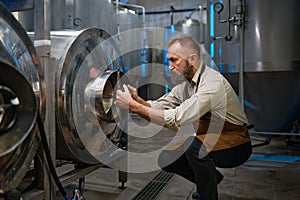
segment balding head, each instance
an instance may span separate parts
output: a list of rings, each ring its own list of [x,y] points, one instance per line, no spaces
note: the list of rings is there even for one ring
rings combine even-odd
[[[176,45],[177,47],[179,44],[180,49],[182,49],[178,52],[178,48],[175,48],[177,51],[177,52],[172,52],[175,53],[180,54],[185,57],[189,55],[190,54],[196,54],[200,59],[200,49],[199,45],[190,35],[184,34],[178,34],[170,38],[166,45],[169,50],[174,48],[170,48]]]

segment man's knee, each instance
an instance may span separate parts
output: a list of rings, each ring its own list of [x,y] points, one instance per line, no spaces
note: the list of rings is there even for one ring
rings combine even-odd
[[[206,157],[207,155],[207,153],[205,147],[201,141],[199,139],[195,138],[189,147],[186,151],[186,155],[189,160],[197,159],[201,158],[199,159]]]

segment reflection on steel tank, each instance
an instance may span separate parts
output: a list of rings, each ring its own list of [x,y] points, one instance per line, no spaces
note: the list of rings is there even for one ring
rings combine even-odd
[[[57,31],[51,32],[51,52],[57,63],[56,99],[57,105],[57,120],[58,130],[56,135],[57,141],[57,158],[90,164],[108,161],[114,151],[118,149],[117,145],[112,142],[118,142],[121,126],[120,112],[113,103],[114,94],[118,85],[126,82],[122,76],[125,71],[123,58],[114,40],[109,33],[101,29],[93,28],[79,31]]]
[[[204,37],[203,33],[205,32],[204,29],[203,22],[202,24],[199,20],[190,18],[186,18],[179,21],[174,25],[174,30],[183,33],[188,34],[194,37],[199,44],[203,43],[204,41]],[[170,26],[169,28],[171,28]]]
[[[91,0],[87,3],[86,1],[78,0],[74,0],[70,1],[51,1],[51,30],[58,31],[56,30],[74,29],[78,29],[76,30],[92,27],[96,27],[101,28],[113,35],[117,33],[116,18],[116,14],[114,6],[109,1],[105,0]],[[17,17],[19,21],[25,29],[27,31],[34,31],[34,13],[33,9],[31,10],[22,11],[14,13]]]
[[[285,131],[290,131],[293,123],[300,118],[300,92],[299,88],[300,72],[300,18],[299,13],[300,1],[296,0],[283,1],[277,0],[266,0],[262,1],[258,0],[244,1],[232,0],[229,7],[229,0],[223,0],[224,10],[220,15],[221,20],[228,18],[228,7],[231,11],[230,16],[238,16],[241,14],[245,16],[245,20],[241,27],[231,23],[230,28],[232,39],[231,41],[227,41],[221,38],[228,33],[228,28],[227,23],[219,23],[218,14],[213,12],[213,5],[211,1],[207,1],[208,18],[208,38],[206,38],[206,46],[221,72],[226,76],[237,91],[243,89],[245,110],[250,122],[255,124],[255,130],[260,131],[272,131],[276,132]],[[244,66],[243,71],[244,87],[240,87],[239,78],[240,66]],[[219,35],[221,39],[214,40],[211,38],[218,38]]]
[[[146,36],[142,28],[143,27],[143,23],[141,19],[138,15],[134,14],[124,11],[119,11],[117,14],[117,20],[119,27],[120,31],[119,36],[120,41],[119,42],[120,49],[125,59],[124,59],[126,63],[126,66],[130,69],[137,67],[145,63],[142,56],[144,52],[143,52],[145,48],[145,42]]]
[[[16,188],[26,174],[29,169],[38,147],[39,143],[36,137],[37,132],[36,119],[38,111],[43,112],[44,104],[41,100],[42,96],[40,76],[41,70],[37,54],[29,38],[24,30],[18,22],[9,11],[0,3],[0,83],[0,172],[0,193],[4,193],[12,189]]]

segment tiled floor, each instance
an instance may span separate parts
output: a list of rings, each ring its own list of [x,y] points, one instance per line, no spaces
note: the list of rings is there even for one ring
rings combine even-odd
[[[219,169],[224,175],[224,179],[218,186],[220,200],[238,200],[242,199],[253,200],[300,200],[300,147],[290,147],[286,145],[284,137],[277,137],[272,139],[269,145],[255,148],[251,159],[241,166],[233,169]],[[107,168],[101,168],[87,176],[85,188],[84,197],[89,200],[129,200],[134,199],[137,194],[160,172],[158,171],[147,173],[128,173],[128,180],[126,189],[119,189],[118,176],[117,171]],[[156,199],[159,200],[192,200],[191,195],[195,190],[194,184],[176,175],[174,175],[164,188],[160,192]],[[147,197],[142,200],[147,200]]]
[[[219,200],[300,200],[300,147],[291,146],[287,146],[285,137],[281,136],[273,137],[269,145],[254,148],[251,158],[243,165],[236,168],[228,169],[218,169],[224,174],[224,180],[218,185]],[[83,195],[86,200],[150,200],[155,199],[160,200],[192,200],[191,195],[195,190],[195,185],[179,176],[175,175],[171,178],[154,199],[145,197],[137,199],[137,196],[162,171],[158,170],[147,173],[129,173],[125,189],[119,189],[118,171],[108,168],[100,168],[86,176],[85,190]],[[159,134],[149,138],[136,137],[129,140],[129,147],[130,151],[140,151],[154,149],[168,141],[169,132],[161,135]],[[77,186],[77,182],[69,186],[71,189]],[[253,136],[253,144],[257,143],[256,137]],[[146,131],[152,129],[144,129]]]

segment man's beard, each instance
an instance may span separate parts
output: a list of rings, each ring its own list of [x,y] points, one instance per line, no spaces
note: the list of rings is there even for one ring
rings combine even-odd
[[[171,79],[172,83],[176,85],[181,83],[188,80],[186,79],[191,75],[192,71],[192,69],[188,62],[189,61],[186,61],[186,65],[185,65],[182,73],[175,70],[176,69],[172,70],[171,71]]]

